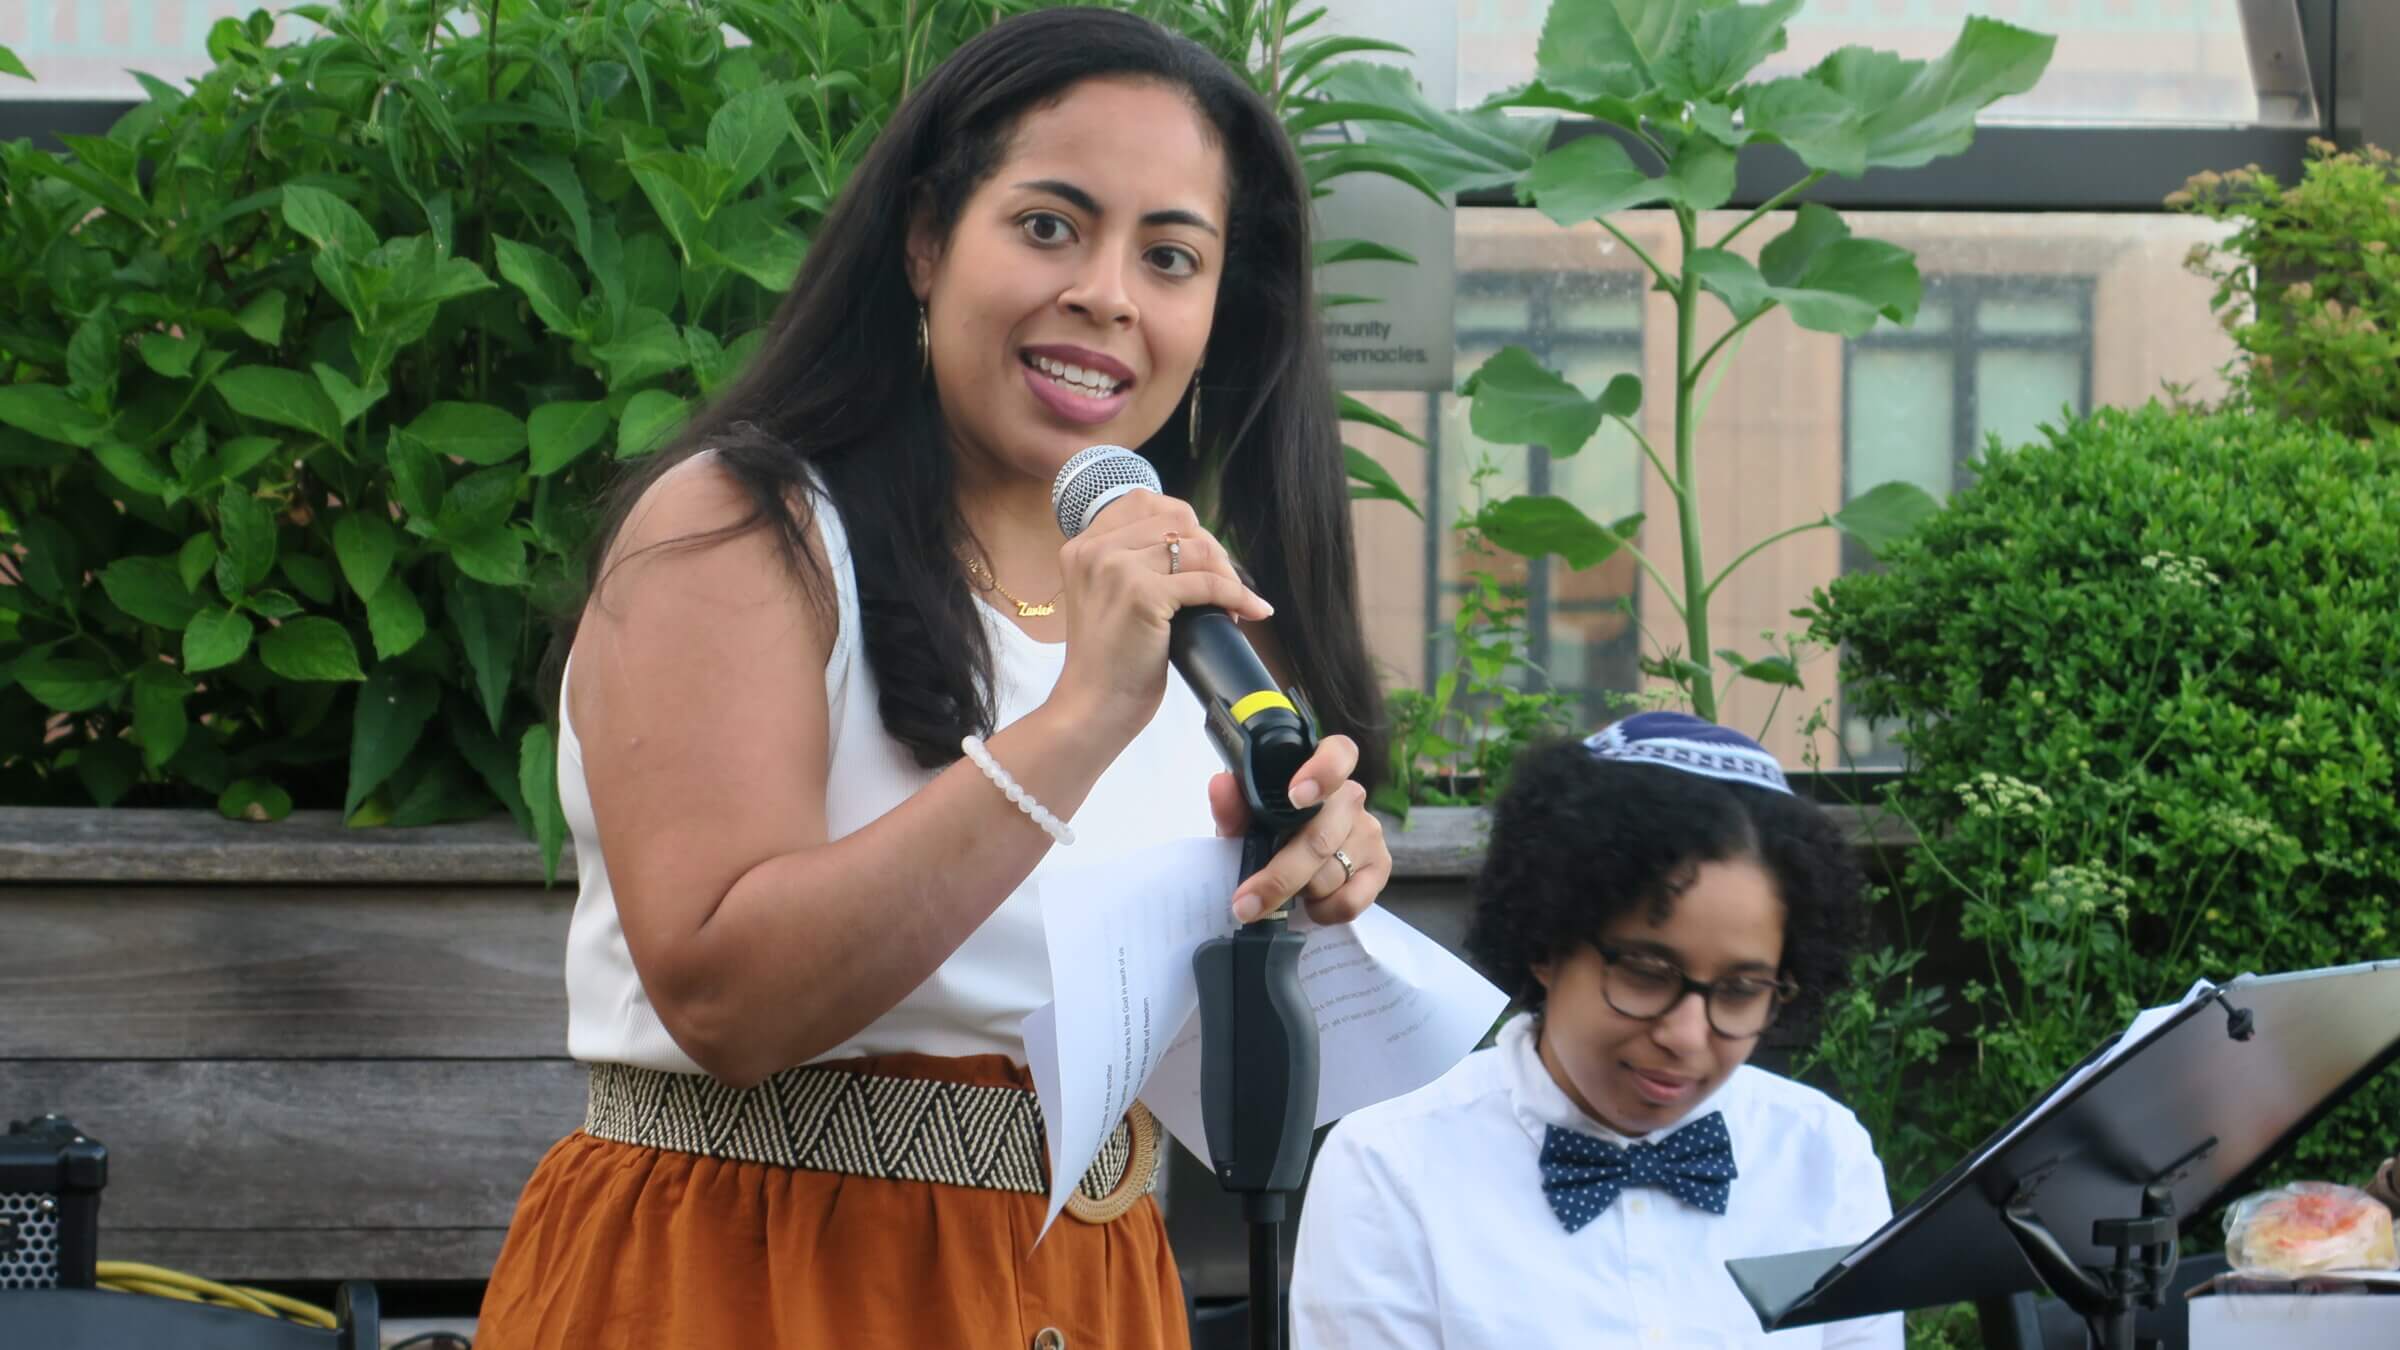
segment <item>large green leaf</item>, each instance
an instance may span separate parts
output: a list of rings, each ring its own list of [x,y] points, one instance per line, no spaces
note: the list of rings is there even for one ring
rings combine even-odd
[[[1530,444],[1543,446],[1555,457],[1570,456],[1580,451],[1607,416],[1629,417],[1639,407],[1641,384],[1635,375],[1617,375],[1598,399],[1588,397],[1562,377],[1542,366],[1523,347],[1509,346],[1489,359],[1461,385],[1461,394],[1471,398],[1470,427],[1479,438],[1495,444]]]
[[[177,554],[178,577],[187,591],[196,591],[200,583],[211,571],[218,555],[218,547],[214,533],[201,533],[188,538]]]
[[[524,293],[538,318],[553,332],[579,340],[587,336],[577,318],[583,295],[570,268],[542,250],[504,237],[495,239],[498,269],[504,278]]]
[[[1323,87],[1327,96],[1359,112],[1381,109],[1382,119],[1361,124],[1368,139],[1418,171],[1440,192],[1453,193],[1514,184],[1527,172],[1550,138],[1553,119],[1514,117],[1499,111],[1458,112],[1434,106],[1426,99],[1410,72],[1396,67],[1359,62],[1343,64],[1326,71]]]
[[[27,384],[0,385],[0,422],[22,429],[38,437],[80,447],[89,447],[107,430],[108,422],[55,385]]]
[[[592,354],[608,366],[609,383],[618,388],[632,388],[657,376],[681,369],[689,363],[689,349],[680,331],[663,312],[643,305],[629,308],[615,335],[606,343],[594,347]]]
[[[314,378],[296,371],[277,367],[253,365],[222,372],[212,386],[235,412],[258,420],[307,432],[331,444],[340,442],[342,422],[337,408]]]
[[[1746,134],[1785,145],[1809,168],[1855,178],[1865,172],[1867,145],[1864,113],[1847,98],[1818,81],[1797,76],[1763,83],[1745,90],[1742,106]]]
[[[524,620],[524,606],[521,597],[509,591],[467,580],[456,583],[450,591],[449,619],[470,666],[490,728],[496,733],[501,728]]]
[[[506,524],[489,524],[470,527],[444,536],[452,562],[467,576],[494,586],[519,587],[528,580],[524,540]]]
[[[492,404],[449,401],[432,403],[408,425],[407,433],[439,454],[450,455],[477,465],[494,465],[526,449],[526,425],[513,413]]]
[[[409,516],[429,520],[436,515],[446,489],[446,472],[440,459],[422,440],[396,427],[388,436],[387,461],[391,470],[395,498]]]
[[[1662,57],[1654,64],[1653,72],[1669,99],[1687,103],[1726,92],[1769,56],[1786,49],[1785,24],[1802,9],[1803,0],[1770,0],[1763,4],[1732,4],[1708,11],[1687,22]]]
[[[84,658],[59,656],[46,651],[20,661],[14,672],[18,684],[43,706],[60,713],[80,713],[96,708],[112,699],[123,685],[123,679],[102,662]]]
[[[546,878],[554,878],[567,831],[558,791],[556,765],[557,751],[553,733],[546,724],[529,726],[520,743],[519,767],[519,787],[535,827],[535,836],[543,854]]]
[[[1633,515],[1606,526],[1592,520],[1565,498],[1526,494],[1486,504],[1476,517],[1476,527],[1495,545],[1529,558],[1558,555],[1573,570],[1587,569],[1614,555],[1625,543],[1637,538],[1643,516]]]
[[[242,658],[249,650],[254,632],[251,620],[242,614],[212,607],[195,616],[184,630],[183,669],[187,674],[196,674],[230,665]]]
[[[171,504],[183,496],[179,481],[165,472],[153,457],[135,446],[105,438],[93,451],[93,456],[114,480],[136,493],[157,498]]]
[[[407,759],[440,702],[440,689],[431,680],[388,664],[378,666],[361,687],[354,712],[344,815],[348,816]]]
[[[282,819],[289,815],[294,805],[288,791],[267,780],[255,778],[243,778],[230,783],[218,797],[218,809],[225,818],[255,823],[268,823]]]
[[[246,334],[263,345],[272,347],[279,343],[286,315],[286,295],[279,291],[271,291],[260,295],[235,316],[235,323]]]
[[[2032,89],[2053,55],[2056,39],[1988,18],[1969,17],[1952,49],[1933,62],[1906,60],[1894,54],[1861,47],[1844,47],[1829,56],[1807,75],[1848,99],[1863,114],[1866,164],[1875,167],[1914,168],[1937,158],[1962,152],[1970,145],[1976,113],[2000,98]]]
[[[174,337],[162,332],[143,333],[137,341],[137,350],[145,364],[156,373],[171,379],[183,379],[189,375],[194,360],[202,348],[201,339],[192,333]]]
[[[1654,66],[1663,59],[1690,20],[1727,0],[1569,0],[1550,5],[1536,51],[1537,76],[1541,86],[1573,99],[1641,100],[1659,88]]]
[[[1685,267],[1703,288],[1723,300],[1739,321],[1754,318],[1776,301],[1776,295],[1756,266],[1747,259],[1723,249],[1704,248],[1693,250],[1685,259]]]
[[[353,638],[339,622],[325,617],[307,616],[286,620],[267,631],[258,641],[260,658],[270,671],[288,680],[333,682],[364,680]]]
[[[357,210],[331,192],[307,186],[289,186],[284,189],[282,214],[288,226],[323,249],[339,251],[354,259],[363,258],[377,247],[379,242],[371,226]]]
[[[118,609],[144,623],[180,633],[203,608],[203,601],[184,585],[174,557],[133,556],[116,559],[100,574],[103,587]]]
[[[1706,289],[1723,299],[1739,320],[1751,319],[1771,304],[1784,304],[1795,323],[1806,329],[1855,337],[1865,334],[1884,318],[1903,325],[1914,320],[1923,289],[1912,255],[1895,245],[1852,237],[1837,213],[1812,203],[1796,213],[1791,227],[1762,251],[1760,266],[1722,249],[1696,249],[1685,262]]]
[[[618,455],[623,459],[646,454],[659,447],[683,419],[688,409],[687,402],[663,390],[643,390],[628,400],[619,422]]]
[[[1731,198],[1736,180],[1736,152],[1710,136],[1692,134],[1676,150],[1664,181],[1670,200],[1698,211],[1715,210]]]
[[[30,81],[35,78],[16,53],[5,46],[0,46],[0,73]]]
[[[1539,157],[1524,182],[1524,188],[1542,213],[1560,224],[1573,225],[1666,198],[1668,189],[1663,181],[1643,172],[1617,140],[1604,132],[1584,136]]]
[[[448,536],[505,524],[520,497],[525,482],[521,466],[505,464],[482,469],[463,477],[451,485],[435,522],[438,531]]]
[[[356,509],[345,512],[334,524],[333,537],[337,563],[350,587],[361,600],[372,601],[385,582],[397,551],[397,537],[389,521],[371,509]]]
[[[1939,512],[1941,504],[1921,487],[1904,481],[1888,481],[1869,490],[1826,518],[1831,525],[1856,539],[1877,557],[1889,546],[1912,533],[1923,522]]]
[[[807,255],[807,242],[801,235],[781,223],[771,202],[760,199],[738,203],[721,212],[711,224],[704,255],[707,260],[740,273],[768,291],[779,294],[788,288]]]
[[[1799,209],[1789,230],[1761,250],[1760,271],[1802,328],[1856,337],[1871,329],[1879,316],[1903,325],[1912,322],[1922,297],[1922,284],[1912,253],[1893,244],[1853,237],[1837,213],[1813,202]]]
[[[554,402],[535,409],[528,422],[530,470],[535,477],[547,476],[567,467],[598,444],[609,428],[611,419],[604,401]]]
[[[334,406],[340,423],[346,427],[362,416],[389,392],[388,382],[380,375],[363,388],[352,381],[348,375],[322,362],[316,362],[310,367],[320,386]]]
[[[379,660],[391,660],[411,650],[427,633],[427,620],[419,603],[407,584],[388,584],[380,588],[366,604],[367,619],[371,638]]]
[[[780,96],[770,88],[748,90],[725,101],[712,116],[706,135],[705,154],[709,163],[724,174],[726,196],[740,193],[764,170],[790,138],[792,120]]]
[[[726,174],[696,157],[673,151],[641,152],[628,138],[624,143],[626,165],[687,262],[693,260],[695,248],[703,241],[706,222],[722,199]]]
[[[112,399],[117,385],[120,339],[113,325],[103,318],[90,318],[77,325],[68,345],[68,367],[72,385],[86,395],[105,403]]]
[[[148,767],[155,771],[175,756],[188,737],[190,723],[185,704],[193,690],[192,683],[172,667],[156,661],[143,663],[132,676],[133,734]]]
[[[228,589],[227,599],[235,599],[240,592],[262,584],[275,567],[278,544],[273,508],[238,485],[225,486],[218,500],[218,519],[221,538],[220,568],[230,567],[236,583]]]
[[[578,250],[596,276],[601,270],[595,252],[594,234],[581,177],[572,164],[562,159],[545,155],[519,155],[515,160],[519,167],[545,189],[558,204],[568,223]]]

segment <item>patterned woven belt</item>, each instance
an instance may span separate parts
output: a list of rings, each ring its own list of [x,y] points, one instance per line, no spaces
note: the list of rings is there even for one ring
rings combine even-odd
[[[748,1089],[734,1089],[704,1074],[675,1073],[602,1062],[589,1067],[586,1133],[617,1142],[732,1160],[895,1180],[908,1180],[1047,1195],[1046,1149],[1037,1095],[1016,1087],[875,1075],[826,1067],[789,1068]],[[1159,1125],[1138,1102],[1112,1132],[1067,1203],[1067,1212],[1088,1222],[1105,1223],[1124,1213],[1152,1188],[1160,1164]]]

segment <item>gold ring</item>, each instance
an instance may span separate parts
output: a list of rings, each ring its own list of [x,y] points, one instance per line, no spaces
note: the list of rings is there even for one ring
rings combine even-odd
[[[1171,531],[1166,534],[1164,542],[1167,551],[1168,563],[1167,571],[1170,576],[1179,574],[1180,568],[1180,554],[1181,542],[1179,533]]]
[[[1331,859],[1342,867],[1346,884],[1355,877],[1356,867],[1344,850],[1338,848],[1331,853]]]

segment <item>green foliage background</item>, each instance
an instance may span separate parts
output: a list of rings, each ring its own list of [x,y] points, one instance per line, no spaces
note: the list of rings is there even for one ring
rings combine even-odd
[[[353,824],[417,824],[509,810],[555,860],[562,841],[551,736],[536,675],[552,615],[577,601],[593,508],[617,460],[645,453],[745,362],[824,213],[905,90],[957,44],[1030,0],[694,0],[351,0],[295,8],[306,35],[278,43],[265,11],[211,30],[212,71],[183,90],[144,78],[148,97],[104,136],[67,136],[65,153],[0,145],[0,801],[153,804],[213,801],[229,815],[270,820],[300,806],[339,807]],[[1132,6],[1226,54],[1305,132],[1337,59],[1396,46],[1319,34],[1288,0],[1149,0]],[[1377,150],[1312,142],[1303,148],[1313,185],[1358,172],[1422,181]],[[1372,461],[1353,454],[1360,495],[1405,498]],[[1327,240],[1321,258],[1403,257],[1366,240]],[[0,48],[0,76],[29,74]]]
[[[2177,999],[2193,981],[2389,958],[2400,946],[2400,798],[2392,738],[2400,716],[2400,445],[2248,410],[2194,416],[2157,407],[2103,411],[1977,463],[1975,482],[1917,532],[1886,551],[1883,570],[1843,577],[1819,594],[1814,635],[1842,647],[1851,712],[1899,722],[1911,772],[1889,792],[1922,838],[1896,888],[1909,908],[1959,915],[1970,971],[1954,988],[1974,1055],[1903,1083],[1898,1069],[1931,1058],[1932,1042],[1875,1046],[1870,1021],[1835,1014],[1819,1057],[1855,1106],[1909,1119],[1879,1141],[1903,1199],[2008,1118],[2143,1007]],[[2285,1173],[2360,1184],[2391,1148],[2400,1082],[2387,1075],[2301,1140]],[[1853,1000],[1887,1020],[1907,972],[1885,968]]]

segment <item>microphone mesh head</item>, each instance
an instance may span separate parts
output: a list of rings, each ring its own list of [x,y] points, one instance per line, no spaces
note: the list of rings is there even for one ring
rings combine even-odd
[[[1137,453],[1118,445],[1095,445],[1075,455],[1062,468],[1054,481],[1052,494],[1054,511],[1062,533],[1070,539],[1087,530],[1102,507],[1133,489],[1161,492],[1161,481],[1154,467]]]

